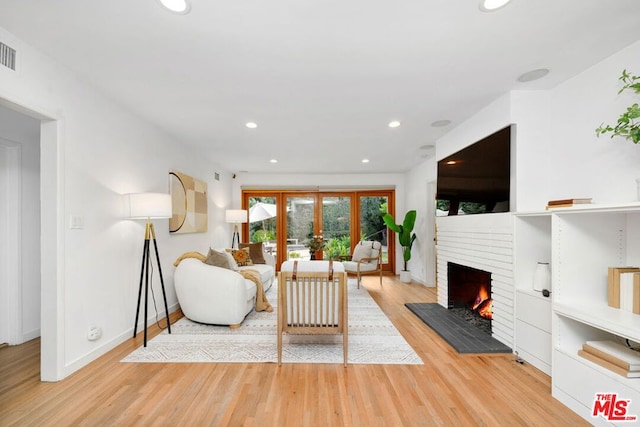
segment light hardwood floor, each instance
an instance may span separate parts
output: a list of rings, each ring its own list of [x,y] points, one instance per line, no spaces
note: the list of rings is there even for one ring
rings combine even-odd
[[[39,378],[39,340],[0,349],[0,426],[52,426],[81,425],[94,426],[133,425],[182,426],[482,426],[577,426],[589,425],[550,395],[550,378],[531,366],[517,363],[512,355],[460,355],[402,305],[407,302],[435,302],[435,291],[417,284],[405,284],[385,276],[382,289],[377,278],[363,278],[364,285],[406,339],[423,359],[425,365],[359,365],[285,364],[279,369],[276,364],[139,364],[118,362],[142,343],[142,335],[128,341],[59,383],[40,383]],[[155,326],[150,329],[151,337],[159,332]],[[171,317],[174,322],[180,314]]]

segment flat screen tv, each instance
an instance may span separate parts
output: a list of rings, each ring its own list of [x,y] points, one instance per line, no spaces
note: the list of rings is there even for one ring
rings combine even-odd
[[[436,206],[438,216],[451,215],[506,212],[510,210],[511,142],[512,126],[509,126],[445,158],[438,161]]]

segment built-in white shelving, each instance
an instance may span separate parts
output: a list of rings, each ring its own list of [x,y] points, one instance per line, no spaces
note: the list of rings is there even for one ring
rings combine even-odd
[[[514,257],[515,313],[515,350],[521,358],[551,376],[552,358],[551,317],[551,298],[543,296],[541,292],[533,290],[533,277],[538,262],[551,262],[551,212],[547,211],[520,213],[516,214],[514,220]]]
[[[615,205],[601,205],[593,204],[514,214],[514,275],[516,310],[515,323],[516,350],[523,359],[552,376],[552,392],[555,397],[594,425],[615,425],[601,417],[591,416],[596,393],[618,393],[619,399],[631,399],[630,414],[640,416],[640,378],[626,378],[578,356],[578,352],[586,341],[603,339],[640,341],[640,316],[607,306],[607,275],[609,266],[640,266],[640,202]],[[546,298],[532,289],[532,278],[538,261],[551,263],[552,277],[551,298]]]
[[[631,399],[630,413],[640,416],[640,379],[625,378],[577,355],[585,341],[603,339],[640,341],[640,316],[607,306],[607,273],[610,266],[640,266],[640,202],[622,205],[590,205],[551,210],[552,227],[551,234],[552,270],[552,337],[553,341],[552,390],[554,396],[595,425],[611,425],[602,417],[591,417],[596,393],[618,393],[619,399]]]

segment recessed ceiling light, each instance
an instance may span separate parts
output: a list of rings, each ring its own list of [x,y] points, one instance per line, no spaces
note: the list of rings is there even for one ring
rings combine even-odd
[[[449,120],[448,120],[444,119],[446,120],[439,120],[435,121],[430,125],[433,127],[443,127],[448,125],[452,122]]]
[[[364,163],[369,163],[370,161],[369,159],[365,158],[366,159],[362,159],[361,162]]]
[[[449,165],[454,165],[458,163],[458,162],[454,160],[449,160],[451,161],[447,161],[446,164]]]
[[[395,128],[399,127],[401,123],[398,121],[392,121],[387,125],[391,128]]]
[[[248,122],[244,125],[248,128],[253,129],[257,128],[257,124],[253,122]]]
[[[544,68],[540,68],[542,69],[538,69],[527,72],[518,77],[517,80],[520,82],[528,82],[536,80],[541,78],[547,75],[550,71],[551,70]]]
[[[181,14],[186,14],[190,12],[191,6],[189,0],[159,0],[162,5],[168,10],[174,13]]]
[[[276,159],[270,159],[270,163],[275,163],[273,164],[278,163],[278,160]]]
[[[497,10],[507,5],[510,1],[511,0],[481,0],[480,4],[479,5],[479,9],[484,12],[492,12]]]

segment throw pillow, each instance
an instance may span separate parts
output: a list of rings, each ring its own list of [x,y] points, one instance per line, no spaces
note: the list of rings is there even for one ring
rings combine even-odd
[[[249,248],[237,249],[239,250],[231,249],[227,249],[228,252],[230,252],[238,266],[249,266],[253,265],[249,252]]]
[[[257,243],[239,243],[240,250],[241,249],[248,247],[251,260],[254,264],[266,264],[263,254],[263,245],[262,241]]]
[[[231,253],[231,249],[226,249],[224,252],[227,257],[230,267],[230,269],[235,271],[239,270],[238,265]]]
[[[364,258],[370,258],[371,256],[372,249],[371,245],[367,244],[364,244],[358,243],[354,249],[354,252],[352,256],[352,261],[358,262],[359,261]]]
[[[231,265],[230,265],[228,256],[224,253],[220,252],[210,249],[207,257],[204,262],[209,265],[228,269],[232,269]]]

